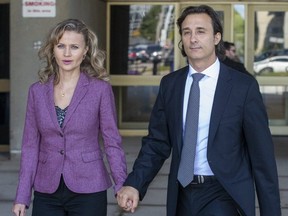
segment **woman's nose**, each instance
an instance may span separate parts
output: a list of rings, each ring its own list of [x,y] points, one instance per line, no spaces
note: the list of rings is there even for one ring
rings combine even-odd
[[[71,55],[71,51],[69,47],[65,48],[64,52],[64,56],[70,56]]]

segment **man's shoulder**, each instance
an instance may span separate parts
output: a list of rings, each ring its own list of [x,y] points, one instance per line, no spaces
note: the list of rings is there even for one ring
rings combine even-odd
[[[221,62],[223,63],[227,66],[233,69],[246,74],[252,76],[252,74],[247,71],[243,63],[234,61],[228,58],[226,58]]]
[[[167,79],[171,79],[181,76],[186,75],[189,70],[189,66],[184,66],[186,67],[183,67],[168,74],[163,77],[163,78]]]
[[[188,66],[184,66],[186,67],[181,68],[170,73],[162,77],[161,80],[160,85],[162,89],[174,89],[177,85],[178,87],[181,86],[182,84],[184,85],[186,80],[188,71],[189,71],[189,67]]]
[[[240,62],[237,62],[227,57],[222,61],[225,65],[226,65],[236,69],[239,67],[239,68],[243,68],[244,66],[244,64]]]

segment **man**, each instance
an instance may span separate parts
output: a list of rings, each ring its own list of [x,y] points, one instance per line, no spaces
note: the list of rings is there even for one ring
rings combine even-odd
[[[224,41],[223,44],[225,49],[225,53],[226,57],[227,57],[232,60],[237,62],[241,62],[240,61],[236,53],[236,48],[235,44],[227,41]]]
[[[178,18],[177,23],[181,37],[181,49],[183,56],[187,57],[189,65],[164,77],[161,81],[159,92],[151,116],[149,127],[149,134],[143,138],[140,152],[131,172],[126,180],[125,185],[117,194],[118,203],[124,210],[134,212],[139,200],[143,199],[150,183],[172,151],[172,158],[168,182],[167,205],[167,216],[234,216],[238,215],[255,216],[255,187],[258,198],[261,216],[281,216],[277,169],[274,154],[272,139],[268,125],[267,116],[257,82],[254,78],[238,72],[226,66],[217,59],[221,56],[221,51],[223,30],[216,12],[208,6],[203,5],[198,7],[187,7]],[[187,177],[183,178],[182,168],[187,157],[184,157],[185,153],[190,153],[190,158],[194,158],[192,152],[184,150],[190,144],[185,137],[192,134],[192,128],[184,129],[192,122],[184,120],[192,115],[194,110],[188,108],[190,86],[194,89],[193,85],[195,76],[203,76],[199,83],[200,95],[197,134],[190,137],[192,141],[197,136],[195,159],[191,164],[190,168],[192,175],[185,173],[189,178],[194,177],[187,185]],[[196,99],[192,103],[196,104]]]
[[[223,43],[225,50],[225,57],[223,61],[224,64],[239,71],[247,74],[252,76],[252,74],[247,71],[243,63],[241,62],[240,61],[236,53],[236,48],[235,44],[227,41],[224,41]]]

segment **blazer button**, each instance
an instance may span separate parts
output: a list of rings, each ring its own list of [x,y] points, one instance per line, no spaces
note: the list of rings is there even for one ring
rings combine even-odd
[[[64,155],[64,150],[61,150],[60,153],[62,155]]]

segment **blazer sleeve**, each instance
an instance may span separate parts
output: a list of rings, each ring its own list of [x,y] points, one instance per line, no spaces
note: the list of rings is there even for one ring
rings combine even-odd
[[[25,122],[22,141],[21,159],[18,188],[16,194],[15,203],[24,204],[29,207],[31,200],[31,196],[34,179],[37,167],[38,159],[39,148],[40,134],[37,128],[36,117],[35,103],[33,93],[33,86],[31,86],[29,90],[28,97]]]
[[[115,105],[113,92],[111,87],[108,83],[104,89],[101,99],[100,110],[100,127],[104,144],[105,152],[110,168],[113,180],[115,184],[114,189],[115,194],[122,186],[127,176],[127,171],[125,155],[124,151],[122,147],[122,141],[117,126],[116,110]]]
[[[260,207],[260,215],[281,215],[280,199],[279,192],[277,168],[274,153],[274,148],[271,134],[269,128],[268,119],[265,106],[264,105],[257,81],[255,79],[248,92],[244,113],[244,123],[243,121],[245,136],[246,140],[254,177],[257,195]]]

